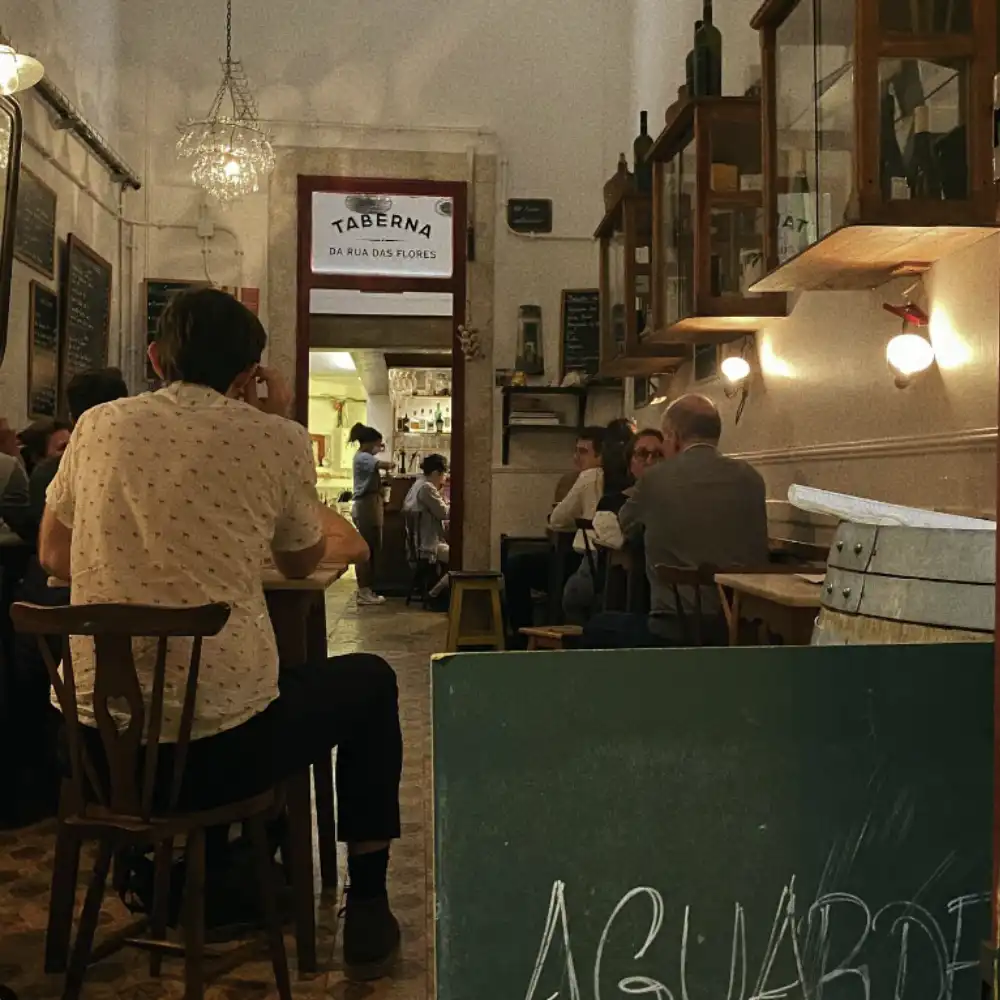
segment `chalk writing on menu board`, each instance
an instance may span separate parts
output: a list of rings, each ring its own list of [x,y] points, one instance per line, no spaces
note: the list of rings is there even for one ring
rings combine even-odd
[[[600,302],[598,289],[564,290],[562,296],[562,375],[574,370],[589,375],[597,375],[600,363]]]
[[[29,415],[32,419],[55,416],[57,411],[58,393],[59,343],[58,300],[56,293],[38,282],[32,281],[30,285],[29,329],[30,333],[29,346],[28,381]]]
[[[14,256],[52,279],[55,275],[55,242],[57,197],[55,192],[23,167],[19,176],[15,223]]]
[[[161,315],[172,297],[178,292],[203,283],[184,280],[158,279],[150,279],[145,282],[146,316],[146,333],[147,347],[153,341]],[[146,378],[148,382],[157,382],[157,375],[147,357],[146,368]]]
[[[67,380],[78,372],[106,366],[110,319],[112,266],[72,234],[68,237],[62,312],[63,334],[63,377]]]

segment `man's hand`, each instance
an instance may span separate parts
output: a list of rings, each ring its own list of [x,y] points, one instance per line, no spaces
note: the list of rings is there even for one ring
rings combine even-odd
[[[287,418],[291,411],[293,393],[286,379],[275,369],[260,366],[257,370],[254,377],[250,379],[244,391],[244,400],[265,412]],[[258,381],[268,389],[266,398],[258,396],[257,385]]]
[[[9,425],[6,419],[0,417],[0,453],[6,454],[13,457],[20,457],[20,451],[16,434]]]

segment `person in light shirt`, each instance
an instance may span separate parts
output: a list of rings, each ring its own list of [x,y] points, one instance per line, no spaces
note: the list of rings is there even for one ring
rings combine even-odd
[[[267,336],[257,317],[220,289],[200,288],[177,293],[164,312],[149,357],[166,386],[160,391],[105,403],[82,415],[48,490],[40,535],[39,558],[51,576],[70,580],[72,604],[115,603],[183,607],[223,602],[232,608],[223,632],[204,641],[195,713],[179,807],[202,810],[253,795],[310,766],[337,746],[338,830],[348,846],[349,881],[343,936],[345,966],[352,977],[365,980],[383,973],[399,949],[399,927],[387,903],[386,878],[390,842],[401,835],[398,794],[402,756],[396,677],[384,659],[361,653],[278,669],[277,647],[263,592],[262,569],[268,559],[288,578],[307,578],[328,555],[351,564],[368,559],[368,546],[348,522],[328,511],[323,528],[311,444],[306,428],[287,418],[292,395],[279,373],[259,366]],[[188,640],[173,640],[168,647],[162,742],[177,740],[188,662]],[[93,720],[94,658],[92,642],[82,638],[74,641],[73,658],[80,715],[93,754],[104,754]],[[134,642],[138,677],[149,686],[156,643]],[[217,842],[216,864],[225,862],[225,830]],[[169,745],[159,753],[164,773],[171,773]]]

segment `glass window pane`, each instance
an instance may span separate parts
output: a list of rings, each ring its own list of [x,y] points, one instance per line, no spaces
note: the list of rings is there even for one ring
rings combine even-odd
[[[776,61],[777,195],[777,242],[779,263],[783,263],[804,250],[819,238],[816,193],[818,189],[817,166],[817,106],[815,98],[815,30],[813,0],[800,0],[777,30],[775,57]]]
[[[652,332],[651,299],[651,248],[647,245],[640,245],[635,248],[635,257],[634,268],[636,325],[637,334],[641,339]]]
[[[685,319],[694,313],[695,294],[694,277],[696,212],[697,208],[697,159],[693,140],[684,149],[680,157],[680,171],[678,199],[678,319]]]
[[[711,243],[710,256],[710,292],[714,297],[748,295],[750,286],[764,276],[763,233],[763,211],[760,206],[746,205],[721,206],[715,205],[710,212]]]
[[[761,127],[759,119],[749,117],[744,120],[736,120],[721,113],[711,116],[710,132],[711,154],[711,183],[713,192],[723,194],[744,191],[760,191],[763,187],[763,172],[761,150]]]
[[[879,11],[881,32],[897,32],[924,35],[956,33],[970,33],[972,29],[972,0],[880,0]]]
[[[965,95],[967,91],[968,62],[957,60],[897,59],[881,59],[879,64],[880,162],[880,180],[883,198],[887,200],[962,200],[967,199],[970,185]]]
[[[609,296],[611,329],[616,356],[621,356],[624,352],[626,337],[625,304],[625,282],[624,278],[625,258],[624,234],[616,234],[608,244],[608,292]]]
[[[692,314],[694,297],[693,283],[694,261],[694,226],[696,167],[693,142],[689,142],[682,153],[663,165],[661,172],[662,231],[659,237],[663,250],[658,279],[664,304],[662,320],[667,327]]]
[[[815,24],[817,33],[816,70],[817,125],[819,136],[817,159],[817,230],[820,238],[844,222],[849,203],[853,195],[855,107],[854,37],[856,4],[837,0],[819,0]]]

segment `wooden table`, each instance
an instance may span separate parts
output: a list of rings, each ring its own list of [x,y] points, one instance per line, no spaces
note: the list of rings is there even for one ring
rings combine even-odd
[[[771,574],[736,574],[722,573],[715,576],[718,586],[732,592],[729,620],[730,645],[739,645],[739,623],[741,618],[762,621],[771,632],[780,636],[790,645],[809,645],[817,612],[821,605],[820,586],[791,573]]]
[[[325,593],[347,570],[344,565],[323,565],[306,579],[287,579],[274,569],[266,569],[263,574],[264,591],[277,642],[280,665],[324,664],[327,657]],[[309,777],[307,772],[289,779],[288,789],[292,876],[293,884],[308,889],[295,892],[296,906],[297,952],[300,972],[313,972],[317,969],[312,828]],[[312,766],[322,885],[326,888],[337,888],[336,828],[332,753]]]

